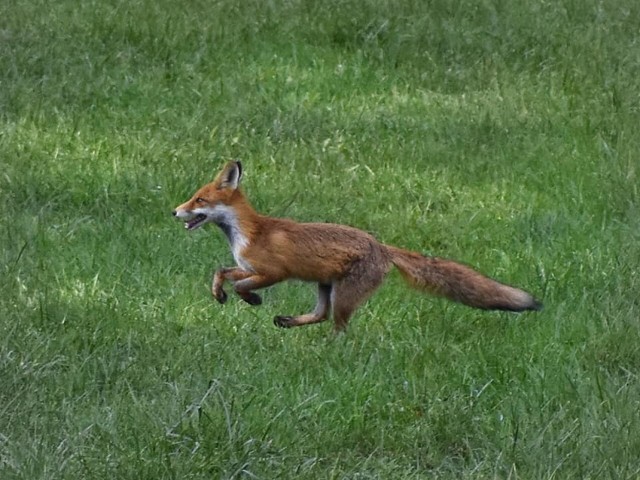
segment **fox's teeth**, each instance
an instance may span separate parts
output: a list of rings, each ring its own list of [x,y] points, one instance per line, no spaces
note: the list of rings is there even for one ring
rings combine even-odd
[[[185,228],[189,230],[192,230],[200,226],[207,221],[207,216],[203,214],[199,214],[194,218],[190,220],[185,222]]]

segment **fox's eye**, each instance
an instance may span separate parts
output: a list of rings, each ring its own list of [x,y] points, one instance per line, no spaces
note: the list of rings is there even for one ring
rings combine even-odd
[[[196,203],[197,203],[201,204],[206,202],[204,198],[199,197],[195,199]]]

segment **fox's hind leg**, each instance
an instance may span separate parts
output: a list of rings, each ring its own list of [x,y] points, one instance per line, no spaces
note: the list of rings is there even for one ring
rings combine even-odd
[[[338,332],[345,330],[352,315],[357,308],[370,297],[383,280],[384,275],[380,275],[375,282],[370,281],[367,285],[357,284],[358,279],[347,277],[335,283],[333,288],[331,301],[333,310],[334,330]]]
[[[276,316],[274,319],[274,324],[279,327],[286,328],[322,322],[327,319],[330,306],[331,292],[332,288],[331,285],[319,283],[318,286],[318,294],[316,307],[313,312],[307,314],[296,316]]]
[[[341,279],[333,283],[330,301],[333,309],[334,331],[340,332],[345,330],[352,315],[357,308],[370,297],[380,285],[389,269],[389,264],[384,257],[378,257],[379,252],[375,252],[371,257],[363,259],[354,264],[347,275]]]

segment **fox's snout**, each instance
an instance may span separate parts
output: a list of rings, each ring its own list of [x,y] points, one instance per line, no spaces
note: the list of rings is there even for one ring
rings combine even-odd
[[[183,221],[187,230],[193,230],[213,220],[205,213],[203,213],[179,206],[172,211],[172,215],[176,218]]]
[[[184,208],[184,204],[176,207],[172,210],[171,214],[175,217],[180,219],[184,219],[185,217],[192,216],[192,210],[188,208]]]

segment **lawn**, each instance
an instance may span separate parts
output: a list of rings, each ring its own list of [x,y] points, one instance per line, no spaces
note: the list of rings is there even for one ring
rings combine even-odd
[[[637,478],[640,474],[640,280],[640,206],[638,173],[640,153],[640,4],[636,0],[486,1],[401,0],[329,1],[15,0],[0,7],[0,359],[0,479],[226,479]],[[358,310],[345,334],[334,335],[330,323],[288,330],[273,327],[274,314],[300,314],[313,308],[315,287],[294,280],[263,291],[264,305],[253,308],[232,295],[223,307],[210,298],[209,285],[213,269],[234,262],[223,234],[211,226],[189,233],[170,214],[229,159],[243,160],[243,190],[261,213],[307,221],[344,223],[369,231],[383,242],[464,262],[491,276],[531,291],[546,304],[544,311],[519,315],[476,310],[408,289],[395,271],[373,298]]]

